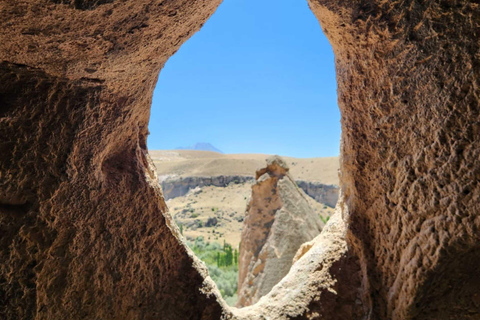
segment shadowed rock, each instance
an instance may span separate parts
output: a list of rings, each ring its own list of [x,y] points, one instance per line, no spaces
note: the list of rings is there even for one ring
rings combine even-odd
[[[294,264],[286,277],[255,305],[238,310],[226,307],[202,265],[182,243],[181,237],[168,212],[146,149],[151,99],[159,71],[167,60],[213,13],[221,1],[97,0],[0,0],[0,281],[0,319],[217,319],[223,318],[246,319],[479,319],[480,199],[480,59],[480,7],[476,1],[309,0],[309,6],[318,19],[335,53],[338,99],[342,125],[340,184],[342,192],[337,212],[305,255]]]

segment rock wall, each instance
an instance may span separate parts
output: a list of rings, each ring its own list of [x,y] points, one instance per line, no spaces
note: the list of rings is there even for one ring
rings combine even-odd
[[[184,177],[164,180],[160,179],[160,183],[164,197],[167,200],[177,197],[186,195],[191,190],[197,187],[211,186],[224,187],[231,183],[245,183],[249,182],[253,183],[255,179],[253,176],[222,176],[204,177],[196,176],[194,177]],[[338,200],[339,188],[333,185],[327,185],[320,183],[300,180],[296,180],[297,185],[307,194],[318,202],[325,204],[334,208]]]
[[[168,214],[153,168],[149,163],[146,146],[147,128],[152,95],[159,69],[187,37],[200,28],[221,1],[58,1],[36,0],[32,1],[0,1],[0,159],[0,319],[188,319],[192,314],[199,318],[220,318],[222,308],[204,278],[206,271],[195,266],[198,262],[179,240],[178,231]]]
[[[311,197],[318,202],[324,204],[333,208],[335,207],[338,201],[339,197],[339,187],[334,185],[327,185],[320,183],[300,180],[296,180],[298,187],[304,191],[307,195]]]
[[[151,97],[158,73],[166,61],[213,13],[220,0],[108,0],[34,0],[18,1],[0,0],[0,44],[0,296],[0,319],[217,319],[221,317],[243,319],[479,319],[478,291],[480,170],[479,108],[480,80],[480,6],[475,1],[459,0],[448,1],[312,0],[308,2],[334,49],[342,124],[341,197],[337,212],[309,251],[292,268],[288,275],[254,306],[238,310],[226,307],[201,264],[182,243],[178,230],[171,221],[147,155],[146,140]]]
[[[480,158],[480,105],[480,43],[472,40],[480,33],[480,5],[469,1],[329,1],[315,0],[310,3],[334,49],[338,82],[339,104],[342,113],[341,186],[345,203],[349,207],[347,241],[351,253],[358,257],[362,268],[362,302],[371,319],[480,319],[480,306],[473,297],[480,295],[480,287],[472,288],[480,276],[468,271],[478,265],[480,184],[480,163],[474,160]],[[454,272],[459,260],[470,261]],[[470,281],[459,280],[465,275]]]
[[[225,187],[232,183],[246,183],[253,182],[254,177],[246,176],[222,176],[204,177],[184,177],[172,179],[164,180],[160,182],[162,188],[162,192],[166,200],[186,195],[189,191],[198,187],[211,186],[221,187]]]
[[[295,254],[302,244],[313,239],[321,232],[321,221],[314,209],[309,206],[306,196],[298,187],[289,173],[289,169],[284,160],[276,155],[267,159],[267,166],[256,172],[256,182],[252,187],[251,199],[247,206],[240,244],[239,265],[238,299],[237,306],[242,307],[254,304],[263,296],[267,294],[289,271]]]

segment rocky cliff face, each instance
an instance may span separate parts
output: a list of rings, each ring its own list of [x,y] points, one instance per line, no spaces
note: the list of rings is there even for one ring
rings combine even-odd
[[[266,167],[257,171],[256,182],[252,187],[252,193],[245,217],[240,246],[239,269],[238,306],[243,307],[253,304],[270,291],[289,271],[295,254],[302,244],[311,240],[321,232],[321,220],[308,203],[303,192],[299,189],[294,180],[289,174],[287,164],[279,157],[275,156],[268,159]]]
[[[324,204],[333,208],[335,207],[338,201],[339,197],[339,187],[335,185],[326,185],[321,183],[301,180],[296,180],[298,187],[304,191],[308,195],[318,202]]]
[[[189,177],[183,177],[171,179],[164,180],[160,182],[164,196],[166,200],[186,195],[189,191],[194,189],[198,187],[211,186],[221,187],[225,187],[231,183],[248,183],[253,182],[254,178],[249,176],[222,176],[204,177],[197,176]]]
[[[186,195],[189,191],[198,187],[210,186],[225,187],[231,183],[253,183],[255,179],[253,176],[222,176],[205,177],[197,176],[190,177],[170,178],[160,181],[163,193],[166,200]],[[300,180],[296,180],[297,185],[307,194],[318,202],[334,208],[338,200],[339,192],[338,186],[331,185],[327,185],[320,183]]]
[[[202,268],[195,267],[196,260],[176,237],[178,231],[168,214],[153,168],[149,163],[146,141],[152,94],[159,71],[166,61],[190,35],[197,31],[221,1],[163,1],[29,0],[25,2],[0,1],[0,163],[0,319],[182,319],[186,313],[217,318],[223,312],[214,295],[206,295],[210,290]]]

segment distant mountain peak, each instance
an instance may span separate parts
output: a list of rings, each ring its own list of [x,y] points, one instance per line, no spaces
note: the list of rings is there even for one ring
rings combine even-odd
[[[193,150],[206,151],[210,151],[214,152],[223,153],[223,152],[215,147],[211,144],[206,142],[198,142],[194,144],[195,145],[184,147],[178,147],[174,149],[181,150]]]

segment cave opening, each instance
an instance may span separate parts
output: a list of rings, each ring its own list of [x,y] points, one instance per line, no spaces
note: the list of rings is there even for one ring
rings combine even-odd
[[[284,1],[248,1],[228,0],[223,2],[201,30],[190,38],[162,69],[154,92],[149,128],[148,149],[156,169],[170,213],[186,243],[207,266],[210,275],[227,303],[241,307],[251,305],[268,292],[290,269],[294,256],[302,244],[318,235],[333,213],[338,197],[338,159],[340,135],[340,116],[337,104],[334,58],[332,49],[306,2]],[[275,246],[281,246],[281,259],[271,259]],[[288,228],[290,216],[303,222]],[[259,268],[270,274],[266,276],[256,274]],[[283,158],[266,158],[277,153]],[[241,291],[242,283],[253,283],[248,285]]]
[[[167,208],[146,152],[146,140],[152,95],[159,71],[183,42],[207,20],[221,1],[113,1],[77,0],[48,1],[2,1],[1,100],[0,226],[2,233],[0,277],[0,319],[40,318],[45,319],[127,319],[132,318],[193,319],[349,319],[478,318],[479,302],[477,269],[480,220],[478,216],[479,183],[478,140],[479,107],[478,40],[480,7],[470,1],[460,1],[452,5],[444,2],[332,1],[309,1],[334,49],[342,120],[341,173],[342,195],[338,208],[312,247],[292,267],[289,273],[265,296],[252,306],[239,309],[227,307],[199,259],[187,247]],[[257,104],[250,119],[267,125],[286,110]],[[259,181],[286,175],[280,160],[273,158],[267,171],[259,170]],[[204,131],[167,117],[169,121],[193,130],[198,136]],[[283,140],[293,131],[288,125],[278,140]],[[208,121],[209,127],[219,128],[220,121]],[[266,118],[261,110],[271,110]]]

